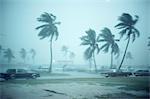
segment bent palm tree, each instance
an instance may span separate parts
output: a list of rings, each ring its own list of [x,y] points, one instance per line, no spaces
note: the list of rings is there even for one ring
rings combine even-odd
[[[8,59],[8,63],[10,63],[13,58],[15,58],[15,56],[14,56],[12,51],[9,47],[8,49],[4,51],[4,58],[7,58]]]
[[[30,52],[32,56],[31,55],[33,62],[34,65],[34,60],[36,55],[36,51],[33,49],[31,49]]]
[[[87,35],[85,36],[83,36],[80,38],[82,41],[81,45],[88,45],[89,47],[85,50],[84,55],[85,59],[88,60],[91,58],[93,58],[95,69],[96,73],[97,71],[97,67],[95,57],[95,50],[98,50],[98,46],[97,42],[98,44],[97,39],[96,32],[94,30],[90,29],[87,31],[86,32]]]
[[[49,72],[52,72],[52,63],[53,59],[52,48],[52,42],[54,38],[55,35],[56,38],[55,39],[56,41],[59,35],[58,30],[56,25],[59,24],[60,24],[60,22],[56,22],[56,16],[55,16],[52,14],[46,13],[46,11],[43,15],[42,13],[41,15],[38,19],[37,17],[37,21],[44,23],[44,24],[37,27],[36,28],[38,31],[40,28],[40,31],[38,35],[38,36],[42,38],[39,39],[50,38],[50,57],[51,55],[50,63]]]
[[[119,67],[118,69],[119,71],[124,61],[127,50],[131,39],[132,39],[132,42],[134,42],[137,36],[138,38],[140,36],[140,32],[135,28],[135,26],[139,18],[136,14],[135,17],[135,19],[133,19],[133,18],[130,14],[126,13],[123,13],[119,18],[118,20],[121,22],[119,23],[115,26],[117,29],[121,29],[120,33],[119,31],[120,37],[121,38],[126,35],[127,44],[125,49],[123,57]]]
[[[111,50],[111,61],[110,68],[113,68],[113,55],[119,55],[119,47],[117,43],[115,42],[120,40],[114,38],[115,36],[111,33],[110,29],[106,28],[103,29],[101,34],[99,34],[99,39],[101,37],[103,38],[98,40],[101,42],[105,42],[105,44],[101,46],[99,50],[102,50],[102,48],[105,53],[109,51],[110,48]]]
[[[26,50],[25,50],[23,47],[20,51],[21,58],[24,60],[24,64],[25,62],[25,61],[27,54]]]

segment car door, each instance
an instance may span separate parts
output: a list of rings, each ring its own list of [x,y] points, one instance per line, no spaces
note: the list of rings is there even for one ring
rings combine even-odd
[[[17,69],[17,73],[16,74],[17,78],[26,78],[27,76],[27,71],[24,69]]]

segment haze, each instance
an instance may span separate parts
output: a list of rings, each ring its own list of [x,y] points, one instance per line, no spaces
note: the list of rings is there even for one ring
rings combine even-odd
[[[146,65],[150,64],[149,57],[150,57],[149,52],[147,45],[148,41],[148,36],[150,36],[150,19],[149,21],[150,13],[150,0],[81,0],[23,0],[1,0],[0,5],[0,44],[5,48],[11,48],[13,51],[16,57],[13,61],[17,63],[21,61],[18,51],[22,48],[24,48],[29,51],[32,47],[36,50],[37,54],[35,60],[36,64],[49,64],[50,59],[49,44],[49,39],[40,40],[38,36],[39,31],[34,29],[41,24],[36,20],[41,14],[45,12],[52,13],[57,16],[57,21],[61,21],[61,25],[58,26],[59,36],[57,41],[54,41],[53,48],[54,55],[54,59],[56,62],[60,60],[64,60],[64,57],[61,51],[61,47],[64,45],[68,46],[70,50],[74,52],[76,55],[74,60],[74,64],[86,64],[87,62],[83,57],[84,50],[88,47],[84,46],[80,46],[81,41],[80,37],[86,34],[84,32],[90,28],[95,30],[99,34],[101,30],[105,27],[109,27],[117,39],[118,37],[119,39],[118,30],[113,27],[118,23],[118,17],[123,13],[129,13],[132,15],[138,15],[140,19],[136,26],[139,30],[141,34],[140,37],[136,39],[134,43],[129,45],[129,50],[132,54],[134,59],[129,64],[136,65]],[[106,53],[100,52],[100,54],[96,55],[97,65],[110,65],[110,53]],[[119,44],[121,50],[124,51],[126,42],[123,38]],[[115,64],[119,61],[115,59],[114,64]],[[129,63],[124,63],[127,64]]]

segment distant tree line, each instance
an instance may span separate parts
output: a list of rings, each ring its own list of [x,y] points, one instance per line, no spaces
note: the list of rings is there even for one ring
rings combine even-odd
[[[8,60],[6,61],[9,63],[11,63],[12,59],[16,58],[16,55],[15,57],[14,53],[11,48],[6,48],[6,49],[1,46],[3,45],[0,45],[0,54],[1,56],[3,52],[3,56],[1,57],[3,57]],[[18,50],[18,52],[20,56],[20,59],[21,57],[24,62],[22,63],[26,63],[26,59],[28,54],[30,54],[34,65],[34,61],[36,54],[36,53],[35,49],[31,48],[33,49],[30,49],[30,51],[28,51],[23,48],[21,48],[19,52]]]

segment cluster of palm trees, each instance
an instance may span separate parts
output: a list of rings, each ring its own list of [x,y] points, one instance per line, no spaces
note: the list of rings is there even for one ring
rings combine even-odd
[[[68,56],[71,60],[72,59],[75,57],[75,53],[72,51],[70,51],[69,47],[68,47],[65,45],[63,45],[61,49],[61,50],[66,58],[66,60]]]
[[[93,60],[95,68],[96,72],[97,71],[97,67],[95,58],[95,54],[98,54],[102,49],[104,52],[108,52],[110,48],[111,50],[111,68],[113,64],[113,55],[118,55],[119,53],[119,47],[117,43],[117,42],[121,40],[113,38],[116,37],[112,34],[110,29],[106,27],[101,31],[102,33],[98,35],[96,33],[93,29],[88,29],[90,30],[86,31],[86,35],[81,37],[82,42],[81,45],[86,45],[89,47],[85,50],[84,55],[85,59],[90,60],[90,61]],[[59,35],[57,27],[57,25],[61,25],[59,24],[61,23],[56,21],[56,16],[50,13],[46,13],[46,12],[42,14],[41,15],[37,20],[38,21],[42,23],[44,23],[43,24],[35,28],[38,30],[40,30],[38,36],[41,38],[39,39],[49,38],[50,42],[50,54],[51,58],[50,59],[50,63],[49,72],[53,71],[52,70],[52,62],[53,58],[52,49],[52,45],[54,38],[54,36],[56,41]],[[119,18],[118,20],[121,21],[114,27],[120,30],[119,35],[120,33],[120,38],[126,36],[127,43],[122,60],[118,68],[118,70],[120,69],[122,65],[125,58],[130,41],[131,39],[133,43],[137,36],[138,38],[140,34],[139,32],[135,27],[135,25],[137,22],[139,18],[136,14],[134,20],[133,18],[130,14],[126,13],[123,13]],[[104,44],[105,45],[99,46],[99,45],[100,42]],[[68,49],[64,47],[65,51],[66,50]]]
[[[27,54],[30,53],[31,55],[32,61],[33,59],[33,64],[34,64],[36,53],[37,52],[33,49],[34,48],[30,49],[29,53],[28,51],[25,50],[27,49],[21,48],[22,49],[18,52],[20,52],[20,56],[23,60],[25,64],[26,62]]]
[[[137,36],[138,38],[140,35],[139,31],[135,28],[135,24],[136,24],[139,18],[136,14],[134,20],[133,18],[130,14],[126,13],[123,13],[118,19],[120,22],[114,27],[118,29],[119,29],[120,39],[116,39],[113,37],[116,37],[112,34],[110,29],[106,27],[103,29],[99,35],[96,35],[96,32],[94,30],[90,29],[84,33],[87,35],[83,36],[80,38],[82,41],[81,45],[88,45],[88,48],[85,50],[84,55],[85,59],[89,60],[93,59],[94,64],[95,68],[95,71],[97,71],[97,67],[95,59],[95,51],[97,51],[97,55],[102,49],[105,52],[109,52],[109,49],[111,49],[111,64],[110,68],[112,68],[113,64],[113,55],[117,55],[118,57],[120,50],[119,52],[119,47],[117,43],[122,37],[126,36],[127,43],[122,60],[118,68],[119,71],[124,61],[127,51],[130,41],[131,39],[133,43],[134,42]],[[103,43],[103,45],[101,46],[99,45]]]
[[[11,63],[12,59],[16,58],[15,57],[14,53],[13,53],[12,49],[8,48],[6,49],[2,48],[1,44],[0,47],[0,56],[3,51],[4,56],[3,54],[3,57],[6,58],[8,63]],[[21,48],[20,52],[19,50],[20,56],[23,60],[24,62],[24,64],[28,53],[30,53],[31,57],[33,61],[34,64],[35,55],[36,57],[36,52],[32,47],[32,50],[31,48],[29,52],[27,51],[23,48]]]

